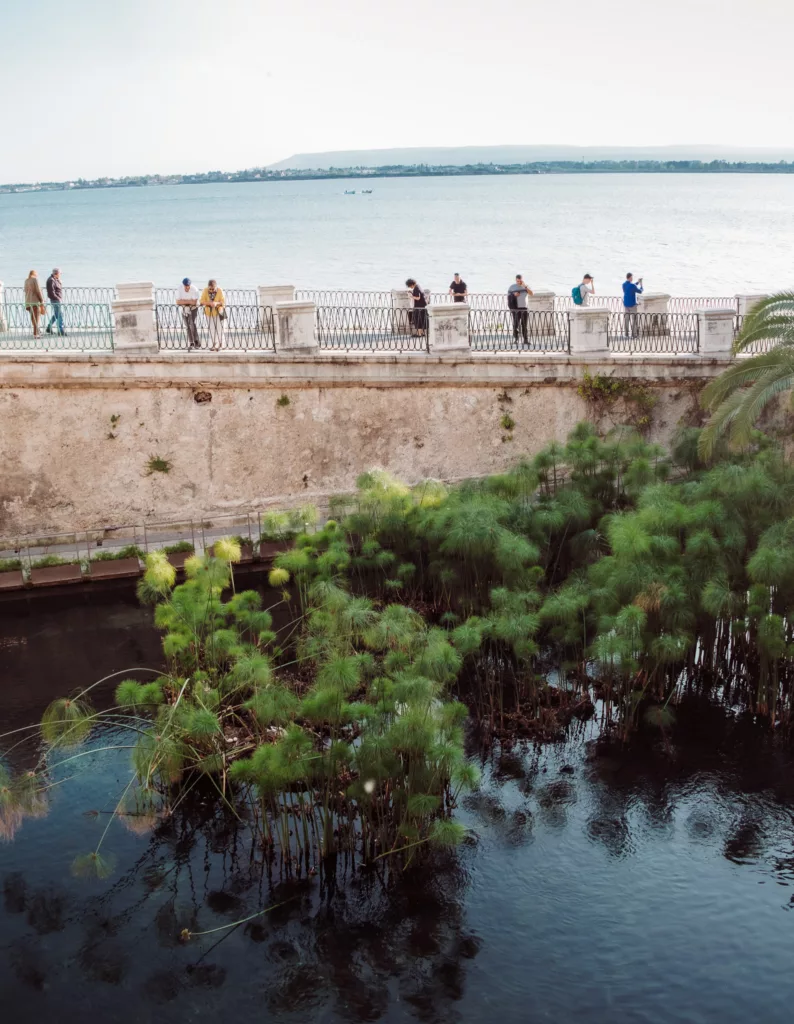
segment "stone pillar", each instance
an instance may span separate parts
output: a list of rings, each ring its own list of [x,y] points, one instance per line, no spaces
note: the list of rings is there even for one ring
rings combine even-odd
[[[727,358],[731,357],[734,338],[735,310],[731,309],[709,309],[698,311],[699,354]]]
[[[278,346],[279,319],[275,314],[276,308],[279,303],[290,303],[295,301],[295,287],[291,285],[277,285],[275,286],[258,286],[258,299],[260,308],[270,307],[273,311],[273,318],[276,346]],[[260,314],[261,328],[264,332],[266,327],[264,314]]]
[[[298,351],[312,354],[318,350],[318,344],[315,334],[315,318],[316,306],[315,302],[299,301],[277,303],[276,310],[278,324],[276,342],[276,351]]]
[[[294,302],[296,289],[293,285],[279,285],[275,286],[258,286],[259,305],[264,306],[269,306],[275,309],[276,305],[280,303],[285,303]]]
[[[0,332],[6,332],[8,329],[5,311],[4,283],[0,280]]]
[[[605,308],[587,307],[575,307],[569,311],[570,321],[570,351],[572,355],[597,356],[603,357],[608,355],[608,334],[609,310]]]
[[[762,300],[769,297],[765,294],[736,294],[737,304],[737,311],[740,316],[745,316]]]
[[[410,334],[410,328],[407,312],[413,309],[413,301],[406,288],[402,289],[394,289],[391,291],[392,303],[392,308],[395,312],[393,327],[393,333],[398,334]]]
[[[115,324],[114,331],[114,349],[145,354],[156,353],[159,347],[156,334],[154,308],[154,287],[152,283],[117,284],[116,289],[118,297],[110,303]]]
[[[637,296],[637,307],[639,313],[650,314],[658,314],[667,315],[669,311],[669,305],[670,295],[662,293],[645,293]]]
[[[427,310],[429,317],[428,347],[431,353],[470,351],[469,330],[469,305],[462,303],[430,305]]]
[[[154,306],[154,286],[152,282],[139,282],[135,283],[124,283],[116,285],[116,292],[118,300],[143,299],[148,299]]]
[[[555,336],[554,302],[555,298],[555,292],[548,290],[535,290],[532,296],[527,296],[527,308],[529,312],[529,330],[533,336]]]

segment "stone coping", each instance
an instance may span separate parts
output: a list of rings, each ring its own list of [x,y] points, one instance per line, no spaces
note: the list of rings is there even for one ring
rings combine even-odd
[[[540,385],[582,380],[584,372],[662,382],[714,377],[733,362],[729,354],[605,354],[601,352],[577,355],[560,352],[469,352],[429,353],[298,351],[286,352],[233,352],[201,353],[175,352],[146,355],[132,352],[101,353],[63,352],[41,353],[1,353],[0,358],[0,387],[179,387],[188,386],[247,387],[443,386]]]

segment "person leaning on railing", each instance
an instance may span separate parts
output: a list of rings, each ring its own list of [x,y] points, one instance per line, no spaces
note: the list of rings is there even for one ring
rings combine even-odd
[[[39,319],[45,312],[44,299],[37,276],[36,270],[31,270],[24,284],[24,297],[25,307],[31,319],[34,338],[40,338]]]
[[[200,302],[207,320],[210,349],[217,351],[223,347],[225,322],[227,314],[225,308],[225,298],[222,290],[214,279],[210,279],[201,295]]]
[[[181,309],[183,321],[188,338],[189,348],[199,348],[200,344],[197,323],[196,323],[198,311],[199,295],[198,289],[193,285],[190,279],[186,277],[182,280],[181,285],[177,290],[176,305]]]

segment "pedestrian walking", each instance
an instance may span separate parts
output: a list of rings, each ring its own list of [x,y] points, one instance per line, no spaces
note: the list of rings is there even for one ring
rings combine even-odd
[[[635,284],[633,280],[633,274],[629,272],[622,286],[623,292],[624,320],[624,333],[626,337],[637,337],[637,295],[643,293],[642,278]]]
[[[32,325],[34,338],[40,338],[39,319],[45,312],[44,299],[37,276],[36,270],[30,270],[29,274],[24,283],[24,296],[25,308],[30,317]]]
[[[427,330],[427,300],[425,292],[422,290],[414,279],[410,278],[406,280],[406,286],[413,303],[413,308],[409,313],[409,322],[415,334],[419,336],[424,336]]]
[[[59,268],[54,268],[51,274],[46,281],[46,292],[51,304],[52,314],[51,318],[46,328],[46,333],[51,334],[53,324],[57,322],[58,333],[61,337],[65,335],[62,305],[63,287]]]
[[[208,345],[211,350],[217,351],[224,347],[224,328],[227,315],[225,308],[225,299],[223,291],[219,288],[215,279],[210,279],[207,286],[203,291],[200,298],[200,304],[204,311],[208,330]]]
[[[176,304],[181,310],[183,322],[187,336],[189,348],[199,348],[200,344],[197,323],[198,307],[200,295],[198,290],[187,277],[182,280],[181,285],[177,290]]]
[[[513,338],[517,343],[520,331],[524,345],[528,345],[528,299],[533,293],[525,283],[521,274],[517,274],[514,284],[510,285],[508,289],[508,307],[511,311],[513,323]]]
[[[453,302],[460,303],[466,302],[468,294],[466,284],[461,278],[460,273],[455,273],[449,288],[449,295],[453,297]]]

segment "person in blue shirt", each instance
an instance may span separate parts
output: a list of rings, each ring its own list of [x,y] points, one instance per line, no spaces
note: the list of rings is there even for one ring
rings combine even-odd
[[[637,295],[643,293],[642,281],[641,277],[636,284],[633,281],[633,273],[627,273],[625,281],[622,286],[623,290],[624,320],[624,329],[626,337],[636,337],[637,331],[637,323],[636,319],[637,311]]]

